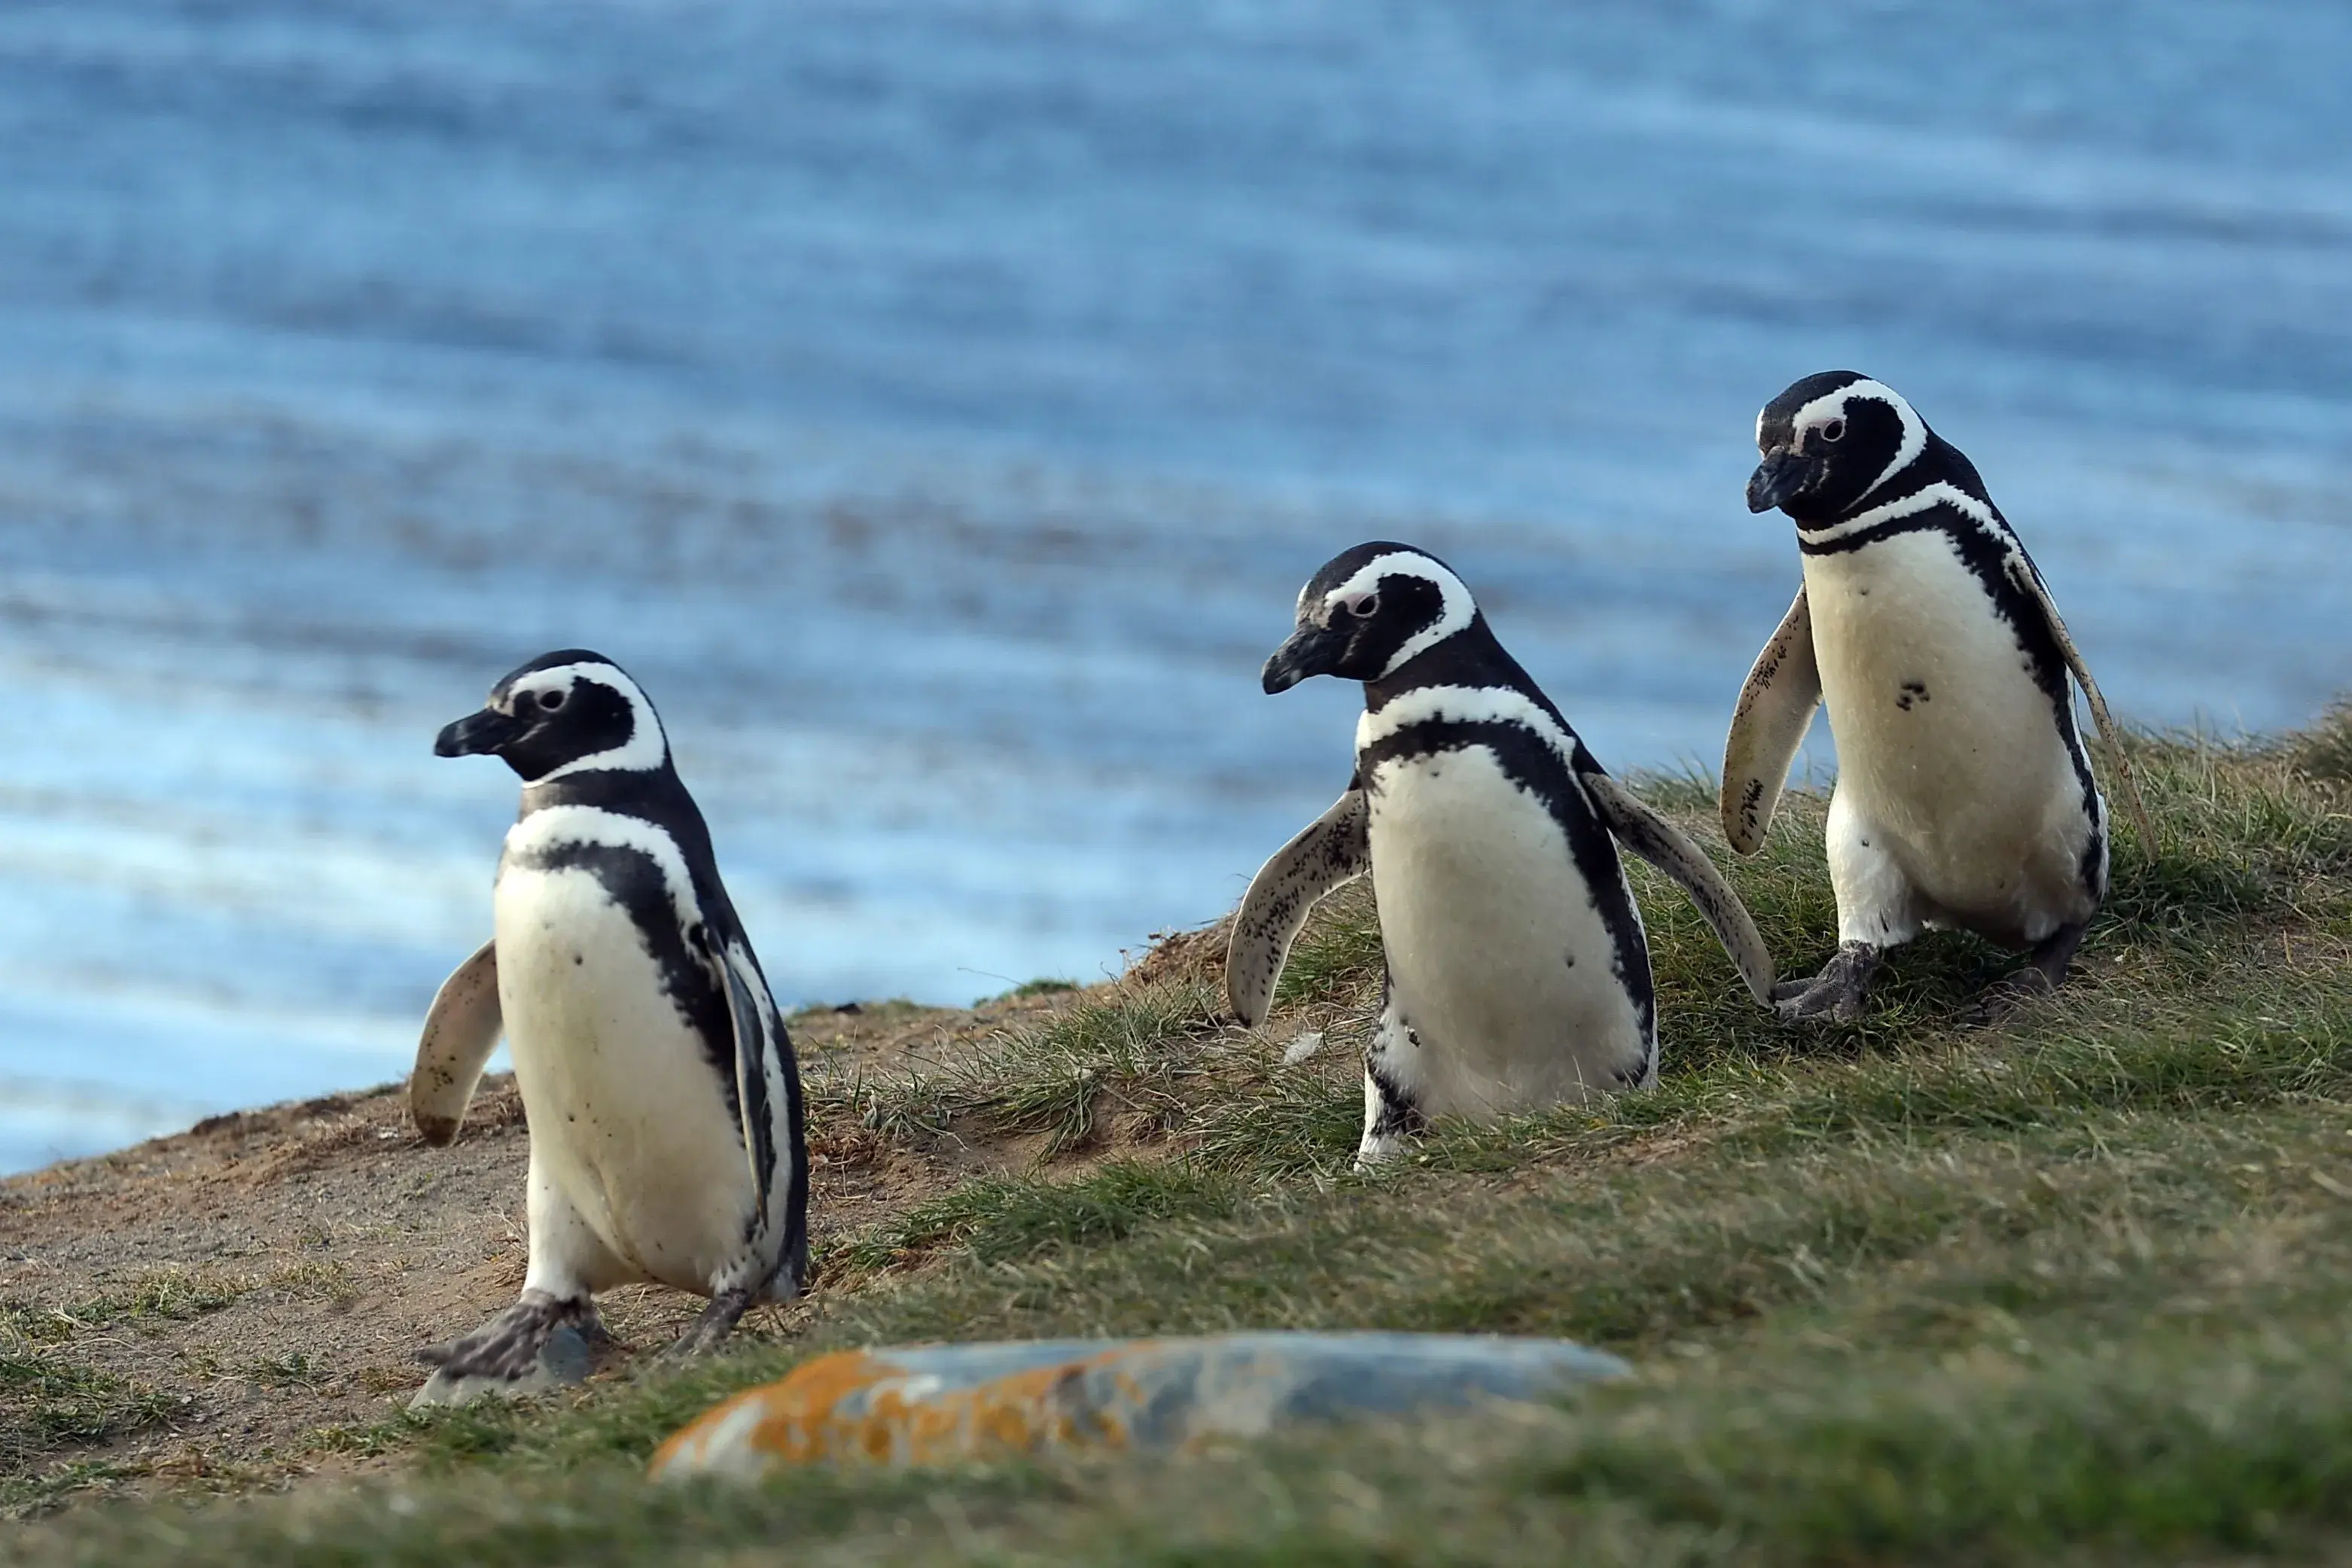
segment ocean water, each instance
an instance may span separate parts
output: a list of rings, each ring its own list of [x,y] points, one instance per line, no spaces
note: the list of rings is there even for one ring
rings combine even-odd
[[[1211,918],[1346,779],[1352,693],[1328,682],[1268,700],[1255,679],[1309,571],[1360,538],[1403,538],[1446,554],[1604,761],[1623,768],[1708,762],[1745,669],[1796,581],[1786,522],[1743,508],[1755,408],[1800,373],[1849,364],[1892,382],[1975,459],[2040,560],[2112,700],[2137,721],[2237,731],[2302,721],[2352,676],[2352,12],[2326,1],[1858,4],[1053,0],[16,0],[0,10],[0,1170],[106,1147],[230,1106],[398,1077],[434,986],[489,930],[488,879],[515,785],[496,763],[436,761],[431,737],[525,657],[583,643],[624,661],[655,695],[768,970],[790,1002],[898,994],[960,1003],[1038,975],[1099,976],[1154,930]]]

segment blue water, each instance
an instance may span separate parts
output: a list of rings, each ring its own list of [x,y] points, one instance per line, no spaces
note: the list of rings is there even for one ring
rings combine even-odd
[[[429,740],[507,668],[550,646],[591,644],[629,664],[661,705],[769,970],[793,1001],[895,993],[958,1003],[1039,974],[1099,976],[1154,929],[1209,918],[1345,779],[1350,693],[1329,682],[1270,701],[1254,680],[1311,568],[1361,538],[1408,538],[1446,553],[1604,760],[1622,767],[1711,758],[1745,667],[1794,586],[1787,525],[1741,507],[1755,408],[1801,372],[1850,364],[1891,381],[1975,458],[2038,556],[2112,699],[2138,721],[2239,730],[2301,721],[2352,676],[2352,10],[2332,4],[1720,4],[751,0],[9,0],[0,39],[0,1169],[110,1145],[226,1106],[398,1076],[437,979],[488,932],[488,880],[514,788],[496,764],[436,762]]]

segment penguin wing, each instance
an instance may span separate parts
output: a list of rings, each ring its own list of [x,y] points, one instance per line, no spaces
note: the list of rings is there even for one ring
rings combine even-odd
[[[766,1221],[776,1167],[772,1096],[778,1086],[778,1069],[789,1050],[765,982],[740,943],[730,943],[720,957],[733,1031],[737,1097],[742,1138],[753,1186],[756,1216]]]
[[[457,1135],[484,1066],[495,1048],[503,1026],[494,938],[458,966],[439,988],[425,1020],[410,1085],[411,1115],[421,1135],[431,1145],[448,1145]]]
[[[1353,784],[1332,807],[1270,857],[1255,877],[1235,916],[1227,953],[1226,977],[1228,998],[1235,1016],[1246,1026],[1255,1026],[1268,1015],[1279,976],[1290,946],[1314,904],[1335,888],[1369,870],[1368,807],[1363,790]]]
[[[2136,779],[2121,743],[2121,737],[2097,685],[2030,558],[2020,549],[2011,553],[2005,565],[2011,580],[2032,603],[2038,605],[2047,626],[2087,701],[2140,836],[2144,852],[2153,859],[2158,845],[2154,831],[2137,789]]]
[[[1680,830],[1604,772],[1578,774],[1600,817],[1617,839],[1682,887],[1709,925],[1759,1002],[1770,1006],[1776,976],[1770,954],[1743,903],[1707,856]]]
[[[1751,855],[1760,850],[1785,785],[1789,768],[1821,700],[1821,686],[1805,591],[1801,587],[1787,614],[1758,656],[1743,686],[1727,739],[1719,801],[1726,838],[1737,853]]]

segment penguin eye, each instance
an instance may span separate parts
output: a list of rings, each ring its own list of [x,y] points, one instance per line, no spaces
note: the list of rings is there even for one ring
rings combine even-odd
[[[1821,440],[1826,444],[1833,444],[1842,439],[1845,430],[1843,419],[1832,419],[1821,426],[1817,433]]]
[[[1378,592],[1362,592],[1342,600],[1342,606],[1353,616],[1360,619],[1368,619],[1377,613],[1380,604]]]
[[[542,709],[551,712],[561,708],[564,703],[567,693],[559,689],[552,689],[540,692],[537,701]]]

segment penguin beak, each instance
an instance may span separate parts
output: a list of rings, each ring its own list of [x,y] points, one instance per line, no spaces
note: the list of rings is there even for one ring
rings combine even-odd
[[[435,745],[436,756],[446,758],[498,753],[521,735],[525,727],[522,721],[495,709],[486,708],[446,726],[440,731]]]
[[[1781,447],[1766,454],[1747,485],[1747,500],[1752,514],[1780,507],[1817,484],[1821,471],[1817,461]]]
[[[1262,670],[1262,687],[1268,695],[1281,694],[1310,677],[1333,672],[1343,658],[1352,634],[1348,631],[1303,622],[1266,662]]]

